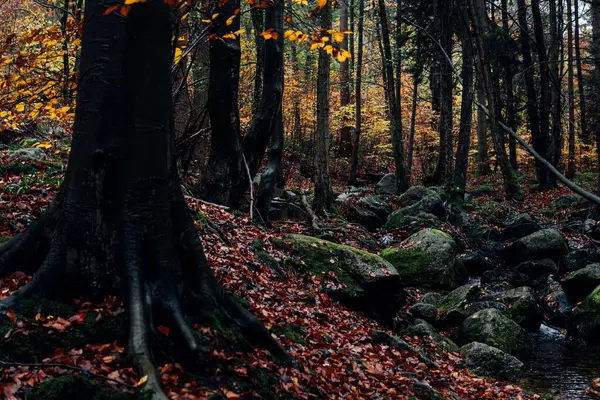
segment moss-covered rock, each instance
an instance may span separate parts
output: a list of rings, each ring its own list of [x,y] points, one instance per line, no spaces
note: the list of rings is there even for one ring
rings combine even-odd
[[[405,240],[399,247],[386,249],[380,255],[395,267],[406,286],[423,286],[443,290],[453,290],[456,286],[456,271],[455,266],[456,244],[450,235],[442,231],[434,229],[424,229]]]
[[[474,342],[481,342],[497,348],[518,358],[530,356],[532,351],[532,343],[527,333],[524,329],[501,312],[495,309],[486,309],[477,312],[466,319],[457,329],[453,334],[454,341],[460,345],[465,345]]]
[[[516,381],[524,372],[524,364],[515,357],[504,352],[498,348],[477,342],[473,342],[460,348],[460,352],[465,362],[465,366],[474,373],[481,376],[490,377],[501,380]]]
[[[513,264],[517,264],[529,260],[535,260],[548,258],[556,261],[568,252],[568,247],[566,242],[559,231],[554,229],[544,229],[522,238],[513,243],[506,251],[506,257],[509,262]]]
[[[442,222],[435,215],[427,213],[419,213],[415,215],[404,213],[394,213],[389,216],[385,225],[385,229],[398,229],[406,231],[410,233],[415,233],[424,228],[430,228],[441,229]]]
[[[585,200],[580,195],[574,194],[569,194],[561,196],[555,198],[551,201],[551,205],[552,209],[557,210],[562,210],[574,207],[578,207],[585,204]]]
[[[407,216],[413,216],[424,213],[433,215],[439,218],[444,218],[446,215],[446,210],[440,196],[431,194],[413,204],[399,209],[390,214],[386,223],[386,228],[391,229],[395,221],[400,221]]]
[[[589,295],[596,287],[600,285],[600,263],[595,263],[589,265],[582,269],[572,272],[566,274],[561,281],[561,284],[566,294],[574,301],[580,301]]]
[[[294,256],[293,264],[295,268],[301,272],[310,272],[319,276],[333,272],[342,285],[327,285],[326,290],[336,299],[351,307],[386,315],[396,312],[402,301],[403,293],[400,277],[395,267],[379,256],[348,246],[338,244],[312,237],[300,235],[286,235],[283,241],[284,246],[291,250]]]
[[[458,352],[459,348],[452,340],[439,334],[433,325],[423,320],[417,320],[415,324],[408,327],[402,333],[405,335],[413,337],[413,336],[422,337],[431,337],[438,345],[436,350],[439,355],[444,351],[451,352]]]
[[[59,400],[74,399],[97,400],[134,400],[136,397],[87,378],[77,375],[67,375],[47,380],[35,387],[33,391],[27,394],[25,400]]]
[[[584,299],[578,307],[574,310],[569,319],[569,325],[570,329],[575,331],[575,333],[587,340],[598,342],[600,341],[600,285],[595,290]]]
[[[506,291],[502,296],[504,302],[508,307],[508,314],[510,318],[528,331],[537,332],[539,329],[544,317],[543,311],[537,297],[536,293],[529,287],[520,287]]]

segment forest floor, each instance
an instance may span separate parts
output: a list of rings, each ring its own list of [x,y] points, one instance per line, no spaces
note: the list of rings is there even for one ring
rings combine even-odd
[[[428,355],[436,365],[426,365],[415,353],[375,341],[374,332],[391,332],[374,321],[331,300],[321,286],[321,277],[308,274],[297,275],[288,264],[290,254],[274,245],[274,240],[290,233],[311,234],[309,224],[301,221],[279,221],[266,229],[253,224],[248,215],[188,198],[189,205],[196,215],[207,257],[219,281],[257,316],[298,362],[298,367],[277,365],[266,351],[247,347],[235,333],[215,322],[212,326],[194,325],[203,342],[205,366],[194,370],[159,355],[164,386],[172,399],[293,399],[326,398],[417,399],[436,398],[432,388],[445,398],[474,399],[526,399],[539,397],[514,385],[476,376],[466,369],[458,353],[439,352],[433,339],[403,336],[405,341]],[[84,385],[94,399],[135,398],[143,388],[144,378],[137,376],[127,356],[123,301],[109,296],[99,305],[80,298],[72,304],[36,301],[8,314],[8,320],[0,321],[0,394],[7,399],[58,399],[66,393],[60,385],[49,386],[50,378],[62,377],[62,385]],[[26,142],[25,146],[40,148],[29,155],[13,149],[0,150],[0,241],[5,241],[24,229],[52,201],[62,177],[68,151],[59,143]],[[549,205],[553,198],[568,193],[564,188],[540,192],[524,180],[526,201],[511,205],[548,223],[562,224],[570,210],[552,211]],[[372,244],[388,234],[403,239],[406,233],[380,231],[372,233],[339,218],[323,225],[335,241],[373,252]],[[0,278],[0,299],[9,295],[30,280],[24,273]],[[485,212],[487,203],[502,200],[502,193],[491,193],[473,201],[480,205],[475,212]],[[72,375],[85,376],[119,390],[108,393],[103,386],[86,385]],[[473,180],[472,188],[496,187],[493,176]],[[160,327],[160,332],[167,347],[171,338],[167,327]],[[584,241],[585,237],[572,237]]]

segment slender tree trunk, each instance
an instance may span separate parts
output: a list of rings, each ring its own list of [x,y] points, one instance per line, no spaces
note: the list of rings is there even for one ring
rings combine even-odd
[[[537,150],[543,157],[552,162],[549,151],[550,137],[550,114],[551,116],[549,79],[550,73],[547,56],[543,26],[543,22],[541,17],[539,0],[532,0],[531,4],[538,58],[539,62],[540,84],[539,119],[539,125],[540,137],[538,141],[539,150]],[[542,175],[538,178],[541,187],[551,187],[550,177],[546,169],[542,167]]]
[[[396,22],[395,33],[395,46],[394,50],[395,66],[395,77],[396,81],[395,86],[395,91],[396,101],[398,102],[400,110],[402,109],[401,93],[402,79],[402,59],[401,55],[402,45],[402,35],[401,12],[401,6],[402,2],[401,0],[397,0],[396,7],[395,24]],[[399,117],[402,118],[402,112]]]
[[[351,165],[350,184],[356,186],[358,182],[357,180],[359,151],[362,119],[362,75],[363,53],[364,8],[364,0],[358,0],[359,13],[358,20],[358,51],[356,65],[356,70],[355,74],[356,78],[355,89],[355,125],[352,152]]]
[[[422,51],[421,46],[423,38],[421,34],[417,32],[416,49],[416,63],[415,70],[413,73],[413,86],[412,97],[411,116],[409,137],[409,141],[407,151],[407,175],[410,182],[413,161],[414,145],[418,99],[418,89],[421,82],[423,69],[422,60]]]
[[[256,53],[256,65],[254,81],[252,110],[254,116],[258,112],[261,96],[263,84],[263,70],[265,62],[265,39],[260,35],[265,29],[265,13],[264,8],[254,6],[250,11],[253,28]]]
[[[476,63],[477,73],[481,83],[484,85],[487,101],[492,117],[488,120],[490,125],[494,147],[496,154],[497,161],[502,173],[506,195],[507,199],[516,198],[520,198],[521,194],[515,173],[510,164],[504,144],[504,135],[499,132],[497,121],[501,116],[501,111],[496,107],[495,91],[491,76],[490,65],[486,63],[486,55],[484,45],[484,38],[486,34],[486,15],[485,0],[470,0],[470,6],[468,8],[473,27],[473,35],[475,43],[476,53]]]
[[[343,118],[339,136],[338,156],[343,157],[347,157],[351,155],[352,151],[352,127],[350,124],[350,119]],[[340,64],[340,107],[347,107],[350,103],[350,87],[349,62],[347,61]],[[348,30],[348,7],[346,3],[347,0],[342,0],[339,2],[340,12],[340,31],[343,32]],[[348,49],[348,36],[344,34],[344,39],[341,45],[342,49]]]
[[[453,145],[452,133],[453,127],[453,80],[451,68],[446,61],[445,56],[441,52],[437,51],[435,56],[438,60],[437,63],[440,73],[440,119],[439,123],[440,151],[437,165],[432,178],[434,183],[439,184],[449,179],[451,173],[453,153],[452,149]],[[437,20],[440,25],[439,30],[439,40],[446,54],[451,54],[453,42],[452,40],[451,13],[452,7],[451,2],[443,0],[437,0]]]
[[[68,46],[69,42],[68,35],[68,20],[69,14],[70,0],[64,0],[63,6],[64,8],[60,23],[61,25],[62,43],[63,59],[63,89],[62,87],[63,95],[63,99],[66,103],[70,102],[71,98],[70,66],[69,63]]]
[[[473,87],[474,69],[472,44],[468,32],[468,19],[463,24],[459,31],[460,35],[462,51],[462,79],[463,83],[462,94],[461,115],[455,168],[452,189],[461,197],[463,197],[466,186],[470,144],[470,137],[472,125],[473,105]]]
[[[292,138],[291,140],[293,144],[295,140],[300,140],[302,133],[302,126],[300,104],[300,100],[301,98],[300,93],[296,93],[293,97],[293,117]],[[298,59],[298,55],[297,42],[293,40],[290,44],[290,54],[293,73],[295,77],[300,77],[300,71]],[[291,28],[293,20],[292,6],[294,5],[293,0],[290,0],[288,8],[289,11],[287,17],[289,18],[288,22]]]
[[[579,101],[580,119],[580,137],[585,144],[590,144],[589,123],[588,125],[586,106],[584,85],[582,63],[582,59],[581,61],[582,54],[580,46],[579,12],[579,0],[573,0],[574,12],[573,21],[574,19],[574,42],[576,58],[577,76]]]
[[[317,90],[317,118],[316,141],[315,151],[316,155],[316,164],[314,182],[315,193],[314,194],[314,207],[316,212],[322,214],[328,213],[333,204],[333,194],[331,186],[329,163],[330,132],[329,119],[330,113],[329,109],[330,79],[330,56],[324,51],[320,49],[318,61]],[[321,27],[326,30],[330,30],[332,25],[332,15],[331,2],[328,2],[320,11],[321,23]]]
[[[527,110],[529,122],[529,127],[531,132],[533,145],[534,149],[544,158],[546,158],[546,137],[542,129],[541,124],[538,103],[538,98],[535,86],[534,68],[529,39],[529,33],[527,29],[527,14],[525,0],[517,0],[518,12],[518,18],[521,29],[520,41],[522,51],[525,82],[527,94]],[[546,169],[541,162],[536,161],[536,175],[539,182],[542,187],[548,186],[548,174]]]
[[[507,123],[512,129],[516,129],[516,116],[514,100],[513,75],[514,75],[512,60],[508,53],[506,56],[506,62],[504,68],[504,81],[506,96]],[[507,8],[508,7],[507,0],[502,0],[502,28],[504,36],[504,40],[508,41],[512,40],[509,29],[509,18]],[[516,141],[513,137],[509,135],[509,155],[511,164],[515,172],[518,168],[516,148]]]
[[[592,53],[594,57],[594,62],[595,66],[593,75],[594,79],[594,88],[597,99],[600,95],[600,0],[592,0],[591,6],[593,39],[592,44]],[[598,170],[600,170],[600,117],[600,102],[596,100],[596,112],[595,131],[596,147],[598,159]],[[600,174],[598,177],[597,192],[600,195]],[[600,210],[596,212],[600,215]]]
[[[561,26],[559,19],[563,15],[558,13],[557,4],[556,0],[549,0],[550,38],[550,55],[549,72],[551,76],[550,82],[554,83],[550,85],[551,111],[552,122],[549,140],[548,152],[551,163],[560,171],[560,158],[562,147],[562,97],[561,88],[562,76],[561,49],[563,37]],[[553,174],[549,174],[549,179],[552,186],[556,186],[557,182],[556,178]]]
[[[0,302],[0,311],[16,307],[22,299],[37,296],[53,297],[84,296],[93,301],[108,294],[117,294],[125,299],[129,328],[128,351],[140,376],[147,377],[143,389],[148,390],[152,400],[167,400],[152,355],[160,352],[155,321],[166,321],[177,340],[174,353],[200,357],[200,347],[185,317],[207,321],[217,315],[226,315],[225,321],[240,327],[246,338],[271,350],[278,359],[290,359],[264,327],[226,293],[214,278],[181,190],[175,166],[171,128],[171,46],[172,32],[168,6],[162,1],[133,6],[126,19],[118,11],[103,16],[107,8],[105,1],[89,0],[86,3],[79,86],[72,148],[64,184],[50,208],[25,231],[0,248],[0,275],[6,275],[26,265],[34,277],[16,293]]]
[[[486,115],[479,107],[477,110],[477,135],[478,139],[477,146],[477,170],[480,175],[486,175],[491,172],[490,167],[488,145],[488,127]],[[482,104],[487,104],[486,99],[485,87],[479,76],[477,79],[477,100]]]
[[[378,0],[379,12],[379,19],[381,27],[381,40],[384,53],[385,74],[386,78],[385,84],[390,114],[390,122],[392,134],[392,150],[394,158],[397,181],[397,191],[400,193],[404,192],[409,186],[404,167],[402,136],[402,128],[399,105],[395,96],[393,64],[392,51],[391,52],[390,37],[385,0]]]
[[[572,8],[572,0],[567,0],[567,32],[568,38],[567,49],[568,64],[567,62],[568,74],[568,91],[569,113],[569,119],[568,123],[569,127],[569,145],[568,158],[567,177],[571,179],[575,176],[575,171],[576,167],[575,162],[575,93],[574,89],[573,46]]]
[[[349,74],[350,82],[354,82],[355,64],[354,59],[356,55],[355,48],[355,13],[356,12],[355,7],[355,0],[350,0],[349,7],[349,30],[353,33],[349,35],[349,47],[348,52],[349,50],[352,56],[348,61],[349,63]],[[350,86],[350,90],[352,90],[352,83]]]
[[[241,180],[247,179],[242,160],[242,153],[238,99],[240,62],[241,55],[239,38],[234,39],[210,40],[210,46],[209,113],[211,125],[211,146],[207,170],[203,178],[201,195],[207,200],[219,204],[233,205],[232,189],[240,184]],[[227,18],[232,15],[239,6],[239,0],[230,0],[224,3],[218,0],[210,0],[210,4],[217,15],[210,32],[220,37],[240,29],[240,18],[235,18],[230,26],[226,24]]]

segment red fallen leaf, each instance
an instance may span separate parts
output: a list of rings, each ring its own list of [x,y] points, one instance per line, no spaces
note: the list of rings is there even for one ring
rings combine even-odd
[[[236,393],[231,391],[227,391],[225,394],[226,398],[229,399],[240,399],[241,397],[240,395]]]
[[[170,336],[169,335],[170,330],[169,327],[160,325],[162,326],[158,326],[157,328],[159,332],[166,336]]]
[[[16,314],[12,311],[14,310],[9,309],[6,314],[7,317],[10,321],[14,323],[16,320]]]
[[[20,386],[15,383],[10,383],[2,385],[3,387],[4,399],[9,400],[19,400],[13,395],[19,390]]]

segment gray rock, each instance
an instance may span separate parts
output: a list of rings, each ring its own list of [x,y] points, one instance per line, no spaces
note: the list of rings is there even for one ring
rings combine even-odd
[[[566,195],[560,196],[552,200],[550,205],[552,209],[559,210],[568,209],[568,208],[581,206],[585,204],[585,200],[579,195],[575,194],[568,194]]]
[[[435,328],[429,323],[423,320],[417,320],[415,325],[410,326],[404,330],[403,334],[410,336],[425,337],[430,337],[434,339],[438,344],[438,353],[441,353],[442,351],[453,352],[458,352],[459,348],[452,340],[439,334]]]
[[[569,319],[569,325],[574,329],[575,333],[589,341],[598,342],[600,341],[600,286],[599,286],[581,302],[581,303],[573,312]]]
[[[469,370],[478,375],[506,381],[515,381],[521,377],[525,368],[524,364],[514,356],[508,354],[497,348],[483,343],[474,342],[460,348],[460,352],[465,362],[465,365]]]
[[[513,270],[516,272],[524,274],[528,276],[529,280],[527,284],[534,287],[538,287],[546,282],[548,277],[552,275],[556,276],[558,273],[558,267],[554,261],[550,259],[544,259],[540,260],[534,260],[526,261],[516,266]]]
[[[466,253],[459,258],[462,262],[468,271],[471,275],[480,276],[486,271],[495,269],[497,266],[497,264],[493,258],[486,255],[482,252],[477,250],[475,251],[471,251]]]
[[[548,323],[553,326],[565,327],[567,320],[572,313],[573,305],[560,284],[552,278],[549,278],[544,288],[540,292],[540,296],[539,296],[542,306],[545,311],[545,317]]]
[[[385,228],[389,230],[394,229],[398,229],[406,231],[412,234],[415,233],[424,228],[441,229],[442,222],[435,215],[427,213],[419,213],[415,215],[404,213],[398,213],[396,214],[392,214],[385,224]]]
[[[585,267],[590,264],[600,261],[600,256],[596,250],[590,249],[579,249],[570,252],[560,258],[558,265],[559,271],[562,274],[570,272],[576,271]]]
[[[443,297],[440,293],[432,292],[430,292],[423,295],[420,300],[421,303],[430,304],[431,304],[435,306],[440,302]]]
[[[501,312],[495,309],[485,309],[477,312],[469,317],[452,333],[456,343],[460,345],[468,344],[474,342],[481,342],[497,348],[516,357],[527,357],[531,355],[533,347],[530,339],[527,333],[524,329]]]
[[[497,283],[506,282],[512,285],[517,286],[522,286],[527,284],[530,278],[525,274],[514,271],[508,270],[490,270],[492,271],[487,271],[482,275],[481,280],[481,284]]]
[[[392,173],[388,173],[376,184],[375,189],[376,193],[392,195],[396,193],[397,187],[397,180],[396,176]]]
[[[405,240],[399,247],[384,249],[380,255],[395,267],[405,286],[423,286],[441,290],[453,290],[456,286],[456,272],[455,265],[456,245],[452,237],[443,231],[432,229],[424,229]]]
[[[439,198],[439,194],[435,189],[428,188],[421,186],[412,186],[398,198],[403,207],[414,205],[426,197],[431,196],[438,196]]]
[[[357,200],[358,205],[376,214],[380,218],[385,222],[393,210],[392,204],[390,202],[388,198],[382,196],[368,195],[361,197]]]
[[[506,255],[507,260],[513,264],[518,264],[524,261],[530,260],[549,259],[557,260],[562,256],[568,253],[568,247],[560,232],[554,229],[544,229],[522,238],[513,243],[507,250]]]
[[[591,264],[582,269],[572,272],[566,274],[561,281],[561,284],[565,292],[572,300],[577,301],[582,300],[595,290],[595,288],[600,285],[600,264],[596,263],[595,264]]]
[[[410,307],[409,311],[415,318],[419,318],[427,321],[433,323],[437,320],[437,309],[434,305],[430,304],[422,303],[417,303]]]
[[[521,287],[509,290],[503,294],[503,301],[508,307],[508,314],[511,318],[514,321],[527,330],[533,332],[539,331],[540,325],[544,318],[544,314],[535,292],[529,287]]]
[[[503,237],[508,240],[513,239],[518,239],[526,236],[536,232],[542,229],[541,225],[528,214],[521,214],[509,219],[506,223],[506,227],[503,232]]]

